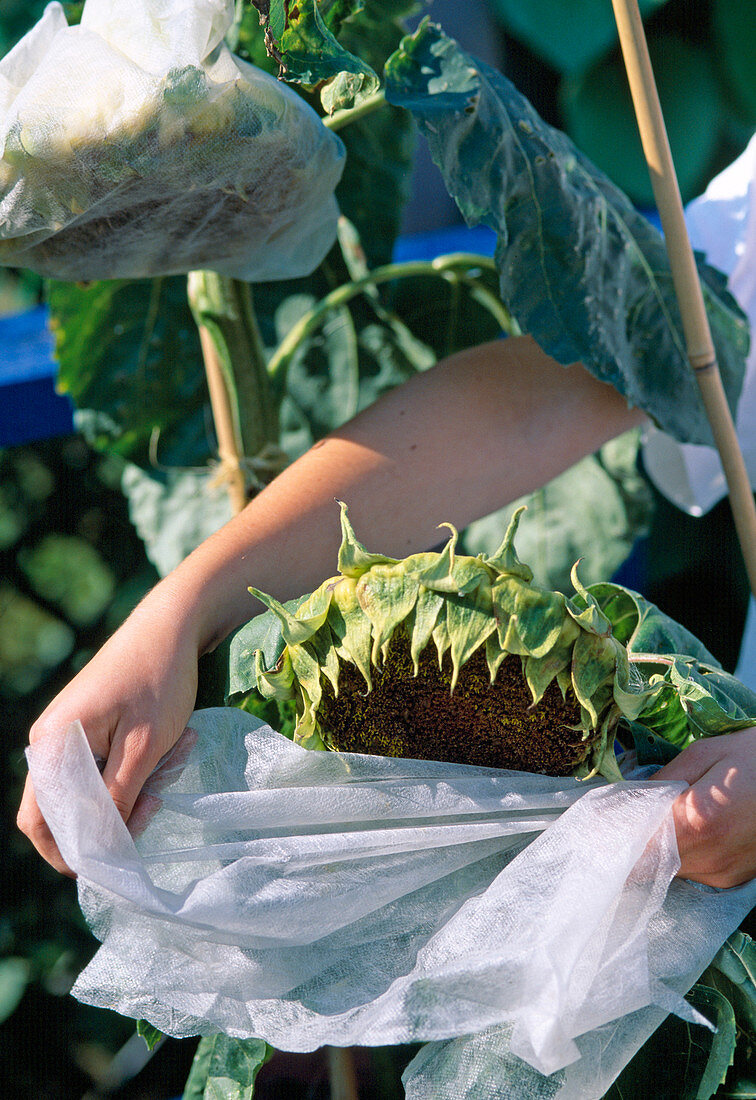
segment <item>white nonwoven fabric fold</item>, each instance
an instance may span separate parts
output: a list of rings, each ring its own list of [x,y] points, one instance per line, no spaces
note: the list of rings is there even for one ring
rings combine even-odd
[[[379,1045],[431,1040],[421,1072],[412,1069],[408,1097],[509,1095],[465,1090],[461,1066],[478,1064],[452,1055],[466,1043],[507,1050],[530,1083],[518,1098],[562,1095],[565,1080],[578,1080],[586,1098],[611,1062],[615,1075],[669,1010],[701,1022],[682,996],[756,901],[754,886],[719,892],[672,879],[679,866],[670,808],[684,784],[634,780],[612,785],[450,764],[304,750],[242,711],[223,708],[195,712],[188,731],[147,783],[127,830],[110,799],[79,724],[31,746],[27,755],[38,801],[66,862],[77,872],[81,906],[102,945],[73,988],[78,999],[149,1021],[170,1035],[225,1033],[263,1038],[280,1049],[299,1051],[330,1045]]]
[[[338,212],[334,191],[344,167],[344,146],[294,90],[232,54],[222,40],[233,22],[234,0],[85,0],[80,25],[69,27],[61,4],[50,2],[38,23],[0,63],[0,263],[28,267],[44,275],[69,280],[140,278],[207,268],[235,278],[258,281],[304,276],[315,269],[335,240]]]

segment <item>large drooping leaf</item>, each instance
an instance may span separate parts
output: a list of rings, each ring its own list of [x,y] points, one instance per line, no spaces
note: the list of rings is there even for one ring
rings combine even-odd
[[[714,735],[731,732],[756,725],[756,694],[733,676],[721,669],[700,665],[692,658],[679,658],[671,662],[666,678],[675,689],[688,717],[689,724],[700,735]]]
[[[519,553],[530,565],[539,584],[569,594],[573,592],[570,574],[575,561],[580,559],[580,577],[586,585],[612,575],[627,558],[636,539],[645,532],[651,513],[651,498],[646,482],[637,472],[635,463],[638,447],[638,433],[630,432],[607,444],[594,456],[588,456],[547,484],[544,488],[469,526],[461,536],[465,553],[493,552],[501,542],[512,514],[524,504],[527,509],[519,521],[517,540]]]
[[[638,721],[654,732],[681,748],[700,737],[730,733],[756,725],[756,694],[734,677],[720,669],[684,656],[642,654],[631,658],[634,666],[647,680],[652,678],[664,684],[664,689],[653,703],[639,715]]]
[[[717,661],[693,634],[639,594],[621,586],[606,581],[588,585],[588,592],[611,622],[614,635],[628,647],[634,665],[646,678],[659,677],[667,686],[655,702],[638,717],[640,723],[681,749],[697,737],[733,732],[756,724],[756,694],[734,677],[722,670]]]
[[[287,80],[313,86],[348,73],[351,79],[343,84],[343,95],[337,100],[332,101],[332,109],[349,106],[357,99],[375,91],[379,84],[378,76],[367,63],[340,45],[321,14],[317,0],[298,0],[295,5],[286,0],[251,0],[260,14],[260,20],[265,29],[265,39],[268,52],[279,62],[281,74]]]
[[[213,445],[207,406],[207,393],[198,336],[186,299],[186,278],[173,277],[150,280],[95,282],[85,285],[57,282],[48,283],[48,297],[59,365],[58,388],[70,395],[76,407],[78,424],[93,444],[147,466],[151,441],[157,440],[159,461],[168,465],[196,465],[206,462]]]
[[[612,385],[680,440],[711,444],[712,436],[693,375],[688,366],[668,260],[661,236],[618,189],[579,152],[565,135],[547,125],[505,77],[463,52],[458,45],[426,20],[386,64],[387,98],[413,112],[448,187],[469,224],[486,223],[498,232],[497,260],[502,298],[522,328],[562,364],[582,361],[595,376]],[[716,272],[702,263],[698,264],[724,386],[732,407],[739,396],[748,342],[747,323]]]
[[[122,479],[122,489],[128,500],[130,518],[144,544],[147,555],[161,576],[165,576],[202,542],[231,518],[233,513],[226,485],[219,475],[219,468],[183,469],[164,471],[144,469],[133,463],[125,467]]]
[[[261,1068],[272,1057],[274,1050],[263,1041],[255,1039],[234,1039],[226,1035],[220,1034],[201,1039],[192,1065],[183,1096],[183,1100],[252,1100],[255,1082]]]

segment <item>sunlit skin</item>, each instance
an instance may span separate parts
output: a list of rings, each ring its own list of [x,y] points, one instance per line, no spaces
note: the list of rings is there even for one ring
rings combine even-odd
[[[128,820],[146,778],[183,732],[196,698],[198,657],[263,608],[246,591],[251,584],[283,601],[316,588],[333,570],[340,538],[336,498],[348,502],[351,520],[365,544],[400,558],[439,542],[438,522],[451,521],[458,529],[537,488],[611,438],[643,422],[644,415],[578,365],[561,368],[525,337],[499,341],[460,353],[408,381],[312,448],[252,501],[242,513],[205,542],[147,595],[130,617],[39,717],[29,735],[33,742],[79,718],[95,754],[105,759],[103,778],[122,816]],[[675,821],[682,862],[680,874],[717,886],[731,886],[756,876],[756,729],[696,743],[658,773],[660,779],[684,779],[692,785],[675,803]],[[53,867],[67,872],[27,782],[18,817],[19,826]]]
[[[756,833],[756,730],[750,730],[698,741],[658,773],[657,778],[683,779],[692,785],[676,801],[673,808],[680,855],[686,877],[720,887],[729,887],[748,880],[756,875],[755,841]]]

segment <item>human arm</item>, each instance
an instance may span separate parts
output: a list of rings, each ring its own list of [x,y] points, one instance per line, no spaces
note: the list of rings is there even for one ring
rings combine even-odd
[[[105,760],[104,780],[126,820],[149,773],[179,737],[195,704],[198,657],[216,646],[230,632],[262,609],[246,591],[251,584],[284,600],[315,588],[334,570],[340,535],[335,497],[347,501],[354,525],[366,542],[399,557],[438,542],[438,522],[451,521],[459,528],[541,485],[584,455],[642,419],[614,389],[597,381],[580,366],[564,368],[551,361],[530,338],[512,338],[462,352],[408,381],[312,448],[152,590],[124,624],[40,716],[29,734],[33,742],[79,718],[95,754]],[[41,854],[61,870],[65,869],[27,782],[18,820]]]
[[[246,591],[250,583],[284,600],[315,588],[332,571],[340,539],[334,498],[346,499],[356,528],[367,543],[399,557],[437,542],[439,520],[449,520],[459,528],[541,485],[615,435],[641,422],[642,412],[629,409],[621,396],[579,367],[562,368],[547,357],[531,340],[522,337],[482,346],[450,358],[395,390],[315,446],[254,499],[242,513],[204,543],[152,591],[93,659],[50,705],[31,729],[31,741],[80,718],[96,755],[106,760],[103,776],[120,811],[127,820],[144,780],[181,734],[195,703],[198,657],[261,609]],[[735,884],[756,874],[754,730],[692,745],[658,776],[685,779],[693,785],[674,804],[682,860],[681,873],[715,885]],[[38,809],[31,785],[27,782],[18,823],[53,866],[66,870]]]

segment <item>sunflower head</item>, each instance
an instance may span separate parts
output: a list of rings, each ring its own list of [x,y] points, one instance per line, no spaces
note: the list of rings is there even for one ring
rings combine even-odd
[[[285,647],[274,668],[266,668],[262,651],[255,652],[255,681],[263,696],[296,700],[295,739],[307,747],[456,761],[556,775],[618,775],[613,752],[614,730],[621,715],[634,721],[656,692],[632,670],[625,648],[613,635],[609,621],[573,570],[574,598],[534,585],[532,570],[518,558],[513,543],[522,509],[515,513],[497,553],[472,557],[456,553],[457,531],[449,524],[450,537],[441,551],[419,553],[400,560],[368,552],[355,536],[343,503],[337,575],[328,579],[292,613],[258,589],[249,589],[279,618]]]

